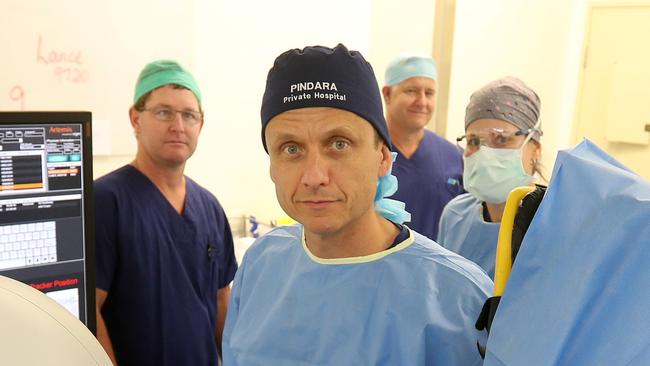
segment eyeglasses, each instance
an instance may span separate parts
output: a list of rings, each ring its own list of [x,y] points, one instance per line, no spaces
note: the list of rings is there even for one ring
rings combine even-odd
[[[166,107],[158,107],[151,109],[144,109],[141,111],[147,111],[152,113],[157,120],[165,122],[170,122],[176,119],[177,113],[180,113],[182,121],[189,126],[193,126],[199,124],[202,120],[203,116],[201,112],[189,110],[177,110]]]
[[[457,145],[464,150],[468,152],[474,152],[479,150],[481,145],[493,148],[505,149],[508,148],[519,148],[521,145],[521,140],[518,136],[527,136],[536,130],[532,129],[523,129],[515,131],[502,129],[503,128],[487,128],[484,129],[473,131],[456,139]]]

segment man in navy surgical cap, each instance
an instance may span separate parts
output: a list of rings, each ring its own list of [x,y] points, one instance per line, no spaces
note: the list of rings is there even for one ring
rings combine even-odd
[[[391,141],[383,115],[380,94],[372,68],[360,53],[339,45],[333,48],[316,46],[290,50],[280,55],[269,72],[261,108],[263,145],[270,157],[270,173],[280,205],[299,224],[277,228],[261,238],[249,249],[235,278],[224,335],[224,365],[481,365],[476,342],[484,343],[485,335],[474,329],[474,322],[492,287],[491,281],[476,265],[446,250],[402,224],[408,217],[401,203],[387,198],[396,190],[397,182],[391,171],[392,162]]]

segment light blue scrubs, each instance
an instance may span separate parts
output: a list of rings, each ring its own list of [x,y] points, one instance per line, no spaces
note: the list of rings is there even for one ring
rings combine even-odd
[[[301,224],[278,228],[261,238],[248,250],[234,281],[224,334],[223,349],[224,365],[467,365],[480,365],[482,361],[477,351],[476,342],[484,343],[486,334],[476,330],[474,324],[485,300],[492,291],[492,282],[478,266],[444,249],[425,237],[412,231],[407,239],[380,253],[363,257],[335,259],[320,259],[311,254],[304,243]]]
[[[496,250],[500,223],[485,222],[483,218],[483,208],[481,202],[470,194],[466,193],[451,200],[444,209],[441,218],[437,242],[442,246],[474,262],[483,268],[492,279],[494,275]]]
[[[544,365],[650,365],[650,290],[650,181],[633,173],[587,140],[573,149],[559,153],[548,189],[527,231],[494,320],[487,346],[485,366]]]

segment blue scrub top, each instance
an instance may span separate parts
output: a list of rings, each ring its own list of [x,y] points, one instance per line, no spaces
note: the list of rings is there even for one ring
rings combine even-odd
[[[419,233],[433,240],[437,237],[440,216],[444,207],[451,199],[464,192],[462,181],[463,166],[462,153],[457,146],[428,130],[425,130],[423,139],[414,153],[409,160],[396,148],[398,155],[393,167],[392,174],[398,178],[398,190],[391,198],[404,202],[406,206],[406,210],[411,213],[411,222],[406,224]]]
[[[494,277],[496,253],[500,223],[485,222],[483,216],[483,207],[481,202],[470,194],[466,192],[450,201],[443,211],[440,221],[440,227],[437,242],[442,246],[466,258],[482,267],[488,274],[490,278]]]
[[[223,351],[225,366],[281,365],[285,366],[310,365],[480,365],[482,361],[477,351],[476,342],[485,343],[485,333],[477,331],[474,325],[484,302],[492,290],[492,282],[478,266],[452,253],[413,231],[395,246],[374,255],[353,258],[323,259],[314,256],[305,245],[302,225],[295,225],[276,229],[256,241],[246,254],[234,282],[224,334]]]
[[[97,180],[94,185],[96,210],[97,287],[107,291],[108,295],[102,312],[119,364],[148,365],[217,365],[217,354],[215,336],[217,291],[230,283],[237,268],[231,232],[223,210],[214,196],[187,177],[184,212],[180,216],[167,200],[148,178],[132,166],[127,165]]]

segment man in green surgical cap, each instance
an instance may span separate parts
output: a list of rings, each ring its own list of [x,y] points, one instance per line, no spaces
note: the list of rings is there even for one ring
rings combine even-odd
[[[97,278],[96,287],[97,337],[115,363],[129,365],[217,365],[223,327],[230,294],[229,285],[237,269],[231,232],[223,209],[212,194],[184,175],[185,164],[195,150],[204,121],[199,87],[191,74],[173,60],[160,60],[145,65],[136,84],[133,105],[128,112],[138,147],[135,160],[95,181]]]

